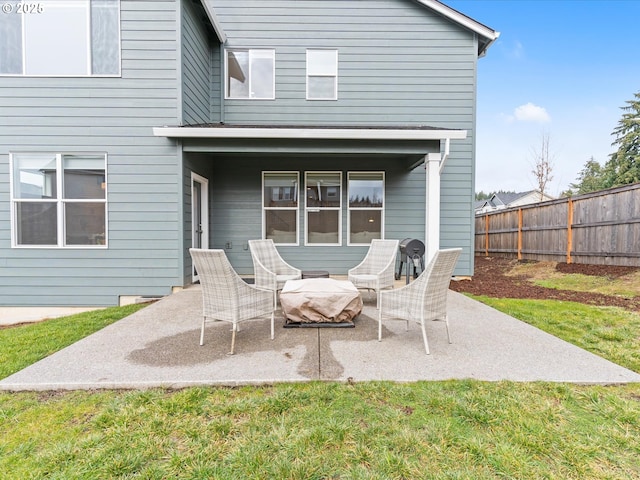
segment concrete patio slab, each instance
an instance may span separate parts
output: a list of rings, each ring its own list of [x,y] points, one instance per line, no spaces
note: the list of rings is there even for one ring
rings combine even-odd
[[[171,295],[11,376],[0,381],[0,391],[34,390],[165,387],[174,388],[201,385],[239,385],[318,380],[347,381],[385,380],[401,381],[460,379],[567,382],[593,384],[610,384],[640,382],[640,375],[610,362],[455,292],[449,292],[449,313],[453,343],[448,345],[444,323],[431,321],[427,329],[432,355],[425,354],[419,326],[411,324],[407,332],[404,321],[384,321],[382,342],[377,342],[377,320],[374,297],[365,295],[365,309],[355,320],[355,328],[312,328],[284,329],[282,315],[277,316],[275,341],[269,339],[269,320],[255,320],[243,324],[237,338],[235,356],[228,355],[231,335],[229,324],[217,322],[207,324],[204,346],[199,346],[199,329],[201,318],[201,289],[196,286]]]

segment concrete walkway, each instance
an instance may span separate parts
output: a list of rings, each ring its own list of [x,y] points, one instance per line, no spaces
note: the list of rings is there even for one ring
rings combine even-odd
[[[375,298],[365,293],[365,310],[355,320],[355,328],[310,328],[284,329],[281,315],[276,318],[276,339],[269,340],[269,320],[245,322],[237,337],[236,356],[227,355],[231,337],[229,325],[221,322],[208,323],[204,346],[198,346],[201,315],[201,289],[196,286],[170,296],[136,313],[1,381],[0,390],[32,390],[165,387],[174,388],[201,385],[236,385],[317,380],[350,381],[384,380],[401,381],[460,379],[567,382],[597,384],[640,382],[640,375],[603,359],[455,292],[449,292],[449,312],[453,344],[447,344],[445,326],[442,322],[430,322],[427,329],[432,355],[425,354],[419,327],[413,323],[407,332],[403,321],[386,321],[383,325],[383,341],[378,343]]]

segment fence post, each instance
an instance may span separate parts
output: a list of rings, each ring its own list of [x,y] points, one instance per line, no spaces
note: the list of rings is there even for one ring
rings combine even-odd
[[[572,229],[574,208],[573,205],[573,201],[570,197],[568,200],[568,205],[567,228],[567,247],[566,260],[567,264],[572,264],[571,250],[572,252]]]
[[[489,243],[489,216],[486,212],[485,215],[485,257],[488,257]]]
[[[518,260],[522,260],[522,237],[523,217],[523,213],[522,208],[518,208],[518,223],[517,246],[517,256]]]

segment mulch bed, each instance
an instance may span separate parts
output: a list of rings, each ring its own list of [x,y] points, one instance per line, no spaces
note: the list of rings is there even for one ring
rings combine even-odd
[[[481,295],[498,298],[545,299],[568,301],[600,306],[613,306],[635,311],[640,311],[640,298],[629,299],[616,296],[594,293],[552,289],[534,285],[525,275],[519,276],[506,275],[518,261],[499,257],[476,257],[474,275],[471,280],[452,281],[450,287],[454,291],[476,295]],[[556,269],[562,273],[591,275],[615,278],[638,271],[639,267],[630,267],[603,265],[562,264],[558,262]]]

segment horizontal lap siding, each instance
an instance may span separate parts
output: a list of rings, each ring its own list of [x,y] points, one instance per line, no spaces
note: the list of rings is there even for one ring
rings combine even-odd
[[[182,13],[182,28],[183,32],[182,45],[182,59],[183,65],[182,69],[183,123],[188,124],[199,124],[211,122],[210,107],[211,49],[209,34],[205,26],[198,18],[198,13],[192,2],[184,2]]]
[[[263,170],[298,171],[304,183],[304,171],[342,171],[342,247],[328,246],[304,247],[304,201],[302,197],[299,214],[300,246],[295,247],[279,246],[278,250],[287,261],[304,270],[323,269],[335,274],[343,274],[362,260],[367,248],[363,246],[347,246],[347,171],[385,171],[385,237],[401,240],[405,237],[424,239],[425,186],[425,173],[421,167],[410,173],[397,162],[390,166],[389,162],[373,158],[369,160],[327,157],[320,168],[302,158],[283,158],[268,167],[262,167],[259,157],[243,160],[207,154],[197,158],[191,155],[185,162],[203,172],[208,170],[212,194],[211,231],[211,248],[223,248],[235,268],[240,274],[253,274],[253,268],[250,253],[246,248],[249,239],[261,238],[262,232],[261,189],[261,175]],[[232,243],[232,249],[224,249],[227,243]]]
[[[166,139],[152,137],[152,126],[176,124],[178,116],[176,13],[176,2],[156,0],[135,1],[121,0],[122,50],[122,78],[32,78],[0,77],[0,234],[0,305],[117,305],[119,295],[161,295],[170,293],[170,285],[182,285],[181,260],[178,256],[181,241],[176,225],[180,225],[179,198],[181,193],[175,146]],[[107,172],[108,188],[108,249],[71,249],[11,248],[9,185],[9,153],[22,151],[65,152],[106,152],[108,156]]]
[[[200,7],[191,2],[183,2],[182,17],[182,84],[183,124],[200,124],[212,122],[211,108],[212,70],[212,62],[213,54],[218,48],[213,42],[212,33],[201,20],[204,13]],[[176,222],[176,229],[181,229],[183,233],[183,268],[182,272],[183,284],[191,283],[192,273],[192,262],[188,250],[192,243],[192,212],[191,171],[198,172],[198,168],[187,158],[183,158],[182,194],[184,215],[182,225]]]
[[[428,9],[409,1],[386,0],[372,1],[313,1],[239,2],[214,0],[213,4],[228,37],[226,48],[274,48],[276,52],[276,101],[226,101],[225,114],[227,123],[271,120],[282,123],[425,124],[464,129],[472,117],[475,91],[475,42],[471,34],[456,27]],[[339,49],[339,101],[305,101],[305,50],[314,47]]]
[[[211,0],[228,38],[226,48],[274,48],[276,52],[276,100],[225,100],[224,119],[227,123],[286,124],[427,125],[468,131],[468,139],[452,141],[450,156],[442,178],[441,247],[461,246],[465,248],[455,273],[471,275],[473,268],[473,229],[474,145],[477,43],[474,35],[415,2],[406,0],[261,1]],[[338,48],[339,56],[338,79],[338,101],[306,101],[306,48]],[[411,235],[424,241],[424,198],[418,200],[407,190],[392,198],[401,206],[392,214],[400,219],[407,206],[414,208],[412,215],[423,218],[405,231],[415,232]],[[391,223],[401,237],[403,229]],[[219,81],[214,75],[212,83]]]

